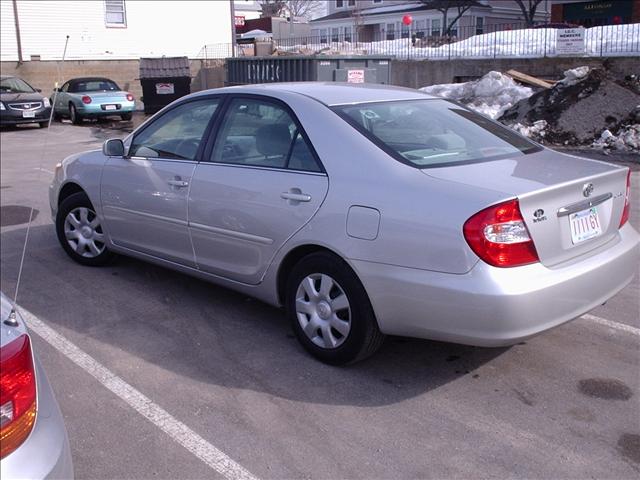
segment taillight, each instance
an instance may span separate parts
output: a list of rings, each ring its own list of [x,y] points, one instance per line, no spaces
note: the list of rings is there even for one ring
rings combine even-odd
[[[629,219],[630,213],[630,200],[631,178],[631,170],[629,169],[627,174],[626,183],[626,188],[624,204],[623,210],[619,226],[619,228],[623,226]]]
[[[126,99],[131,102],[134,101],[134,96],[132,94],[128,93],[127,92]]]
[[[90,104],[92,101],[91,97],[86,95],[82,97],[82,102],[85,104]]]
[[[34,425],[36,416],[36,382],[29,337],[25,334],[5,345],[0,351],[0,458],[3,458],[15,450],[26,440]]]
[[[474,215],[465,222],[463,232],[467,242],[476,255],[488,264],[498,267],[513,267],[538,262],[539,260],[533,241],[530,237],[519,208],[519,202],[514,199],[485,209]]]

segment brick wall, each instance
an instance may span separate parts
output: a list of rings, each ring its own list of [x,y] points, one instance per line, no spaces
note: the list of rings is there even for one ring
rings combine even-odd
[[[41,89],[43,94],[47,96],[51,95],[56,81],[60,81],[60,87],[66,80],[76,77],[98,76],[112,79],[123,89],[132,93],[136,99],[138,109],[143,108],[140,100],[142,90],[139,78],[139,60],[70,60],[61,65],[55,61],[28,61],[21,64],[17,62],[0,62],[0,71],[2,75],[14,75],[22,78],[34,87]],[[224,79],[211,73],[204,79],[200,73],[203,61],[199,60],[191,60],[192,91],[223,86]]]

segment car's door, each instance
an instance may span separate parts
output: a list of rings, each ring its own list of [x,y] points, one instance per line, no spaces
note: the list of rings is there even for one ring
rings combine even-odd
[[[279,247],[312,218],[324,200],[328,187],[327,177],[305,133],[291,110],[284,104],[265,97],[240,96],[229,99],[223,118],[218,119],[214,141],[210,141],[202,161],[196,166],[189,198],[189,224],[198,267],[204,271],[245,283],[258,284]]]
[[[134,135],[125,157],[109,157],[104,168],[101,183],[101,197],[103,213],[108,233],[113,244],[189,266],[195,265],[187,224],[187,200],[191,180],[201,148],[202,140],[220,102],[219,98],[209,97],[183,103],[167,111]]]

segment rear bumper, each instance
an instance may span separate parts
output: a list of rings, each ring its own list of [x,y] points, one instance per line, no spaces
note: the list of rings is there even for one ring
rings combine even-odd
[[[92,117],[107,116],[127,114],[133,112],[135,108],[135,102],[115,102],[111,103],[104,101],[106,102],[99,103],[83,104],[77,107],[77,112],[85,117]],[[103,109],[103,105],[117,105],[120,107],[113,110],[109,110]]]
[[[62,416],[50,385],[40,364],[36,359],[36,371],[38,398],[38,411],[34,428],[27,440],[16,450],[0,461],[0,477],[4,479],[13,478],[46,479],[72,479],[74,474],[68,439]]]
[[[35,110],[33,118],[24,118],[22,111],[7,110],[0,112],[0,125],[11,125],[35,123],[48,122],[50,117],[51,107]]]
[[[360,261],[351,261],[369,295],[382,332],[389,334],[432,339],[487,347],[511,345],[578,317],[607,301],[627,285],[636,273],[640,256],[639,235],[628,223],[619,232],[615,239],[602,246],[590,258],[551,269],[538,264],[514,268],[496,268],[480,262],[468,273],[463,275],[447,274]]]

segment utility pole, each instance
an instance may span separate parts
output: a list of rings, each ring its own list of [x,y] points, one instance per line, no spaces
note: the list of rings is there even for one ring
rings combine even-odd
[[[17,0],[12,0],[13,7],[14,17],[16,37],[17,45],[18,61],[19,65],[23,63],[22,47],[21,42],[21,36],[19,23],[17,3]]]
[[[236,37],[235,14],[235,9],[234,0],[229,0],[230,4],[231,27],[232,39],[232,44],[231,42],[232,47],[231,49],[232,57],[236,57]]]

